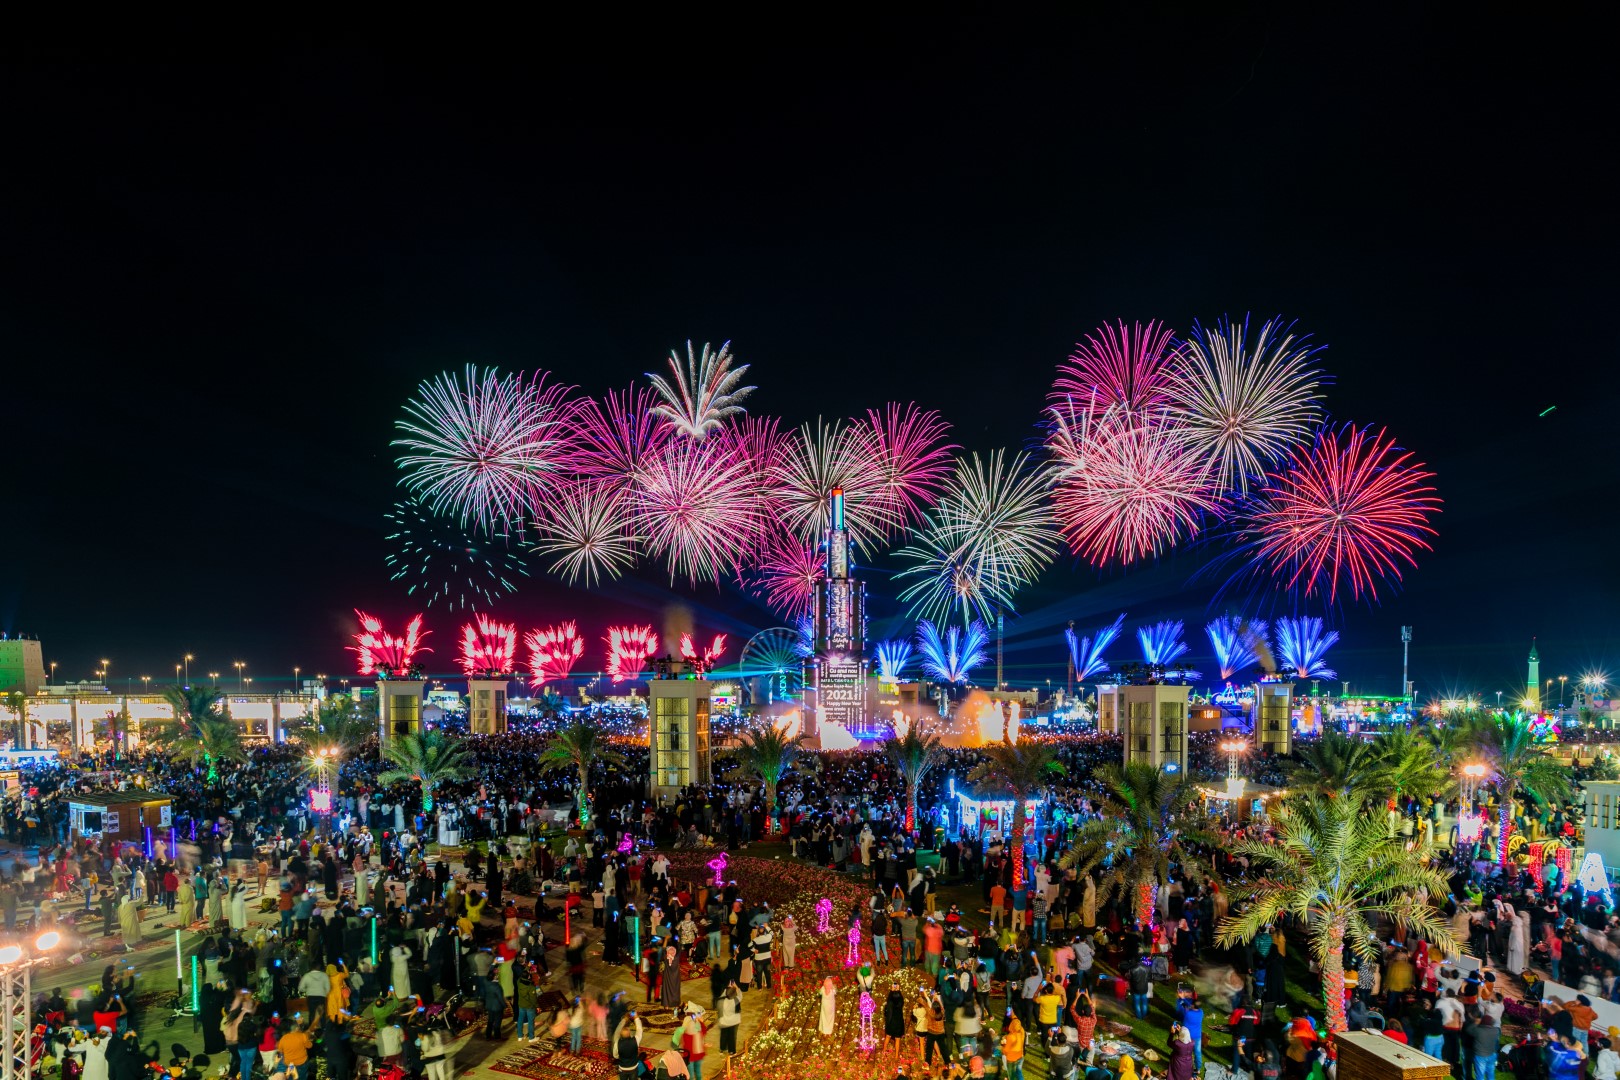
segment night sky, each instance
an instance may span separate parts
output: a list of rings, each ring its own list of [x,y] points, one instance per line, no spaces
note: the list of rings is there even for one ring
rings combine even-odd
[[[1387,426],[1434,471],[1445,506],[1436,547],[1398,592],[1329,614],[1345,634],[1330,660],[1355,689],[1397,691],[1401,624],[1415,625],[1412,672],[1422,695],[1520,686],[1530,636],[1539,635],[1544,677],[1620,666],[1615,354],[1615,77],[1597,24],[1458,25],[1437,10],[1309,24],[1282,10],[1235,5],[1222,15],[1107,16],[1053,27],[958,24],[801,28],[778,39],[579,37],[400,54],[313,47],[207,59],[135,48],[105,55],[9,51],[0,70],[9,119],[0,189],[0,347],[4,355],[5,513],[0,528],[0,629],[40,635],[62,678],[87,677],[108,656],[115,685],[197,654],[192,674],[246,661],[259,689],[302,669],[346,674],[354,606],[399,619],[414,609],[384,568],[383,512],[397,496],[391,426],[420,379],[466,363],[549,369],[593,395],[629,383],[686,340],[730,340],[758,389],[748,406],[793,423],[908,399],[942,411],[965,449],[1028,445],[1054,371],[1079,337],[1105,321],[1287,315],[1324,345],[1332,418]],[[1012,681],[1063,678],[1062,626],[1181,617],[1206,669],[1210,585],[1192,577],[1211,553],[1197,547],[1124,574],[1064,562],[1022,598],[1007,648]],[[735,591],[668,589],[654,570],[596,594],[533,580],[493,612],[527,625],[574,616],[590,634],[623,616],[739,634],[781,622]],[[433,612],[434,670],[448,670],[459,613]],[[882,560],[870,578],[878,634],[897,612]]]

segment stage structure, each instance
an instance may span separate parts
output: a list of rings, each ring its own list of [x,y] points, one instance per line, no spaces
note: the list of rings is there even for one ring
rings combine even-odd
[[[836,487],[829,493],[829,527],[825,535],[826,579],[814,598],[814,649],[808,663],[805,733],[819,739],[821,720],[837,723],[857,738],[877,738],[887,734],[886,721],[879,732],[873,728],[866,635],[865,583],[852,575],[849,534],[845,521],[844,492]]]

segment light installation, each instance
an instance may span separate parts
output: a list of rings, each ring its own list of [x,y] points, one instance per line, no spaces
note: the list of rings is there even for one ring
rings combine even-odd
[[[531,630],[524,639],[529,658],[530,684],[536,687],[567,678],[573,666],[584,654],[584,641],[578,634],[576,622],[567,622],[542,629]]]
[[[852,731],[865,728],[867,717],[866,684],[867,679],[865,585],[853,575],[850,532],[846,526],[843,489],[835,488],[828,495],[828,526],[824,541],[826,556],[825,579],[817,594],[812,615],[814,638],[810,669],[811,706],[818,722],[823,719],[837,723]]]
[[[924,620],[917,625],[917,639],[923,670],[931,678],[945,683],[958,684],[966,682],[972,669],[983,664],[987,657],[988,631],[982,622],[975,621],[965,629],[950,625],[942,635],[934,623]]]
[[[1338,641],[1339,635],[1336,631],[1324,633],[1322,619],[1313,617],[1283,617],[1276,620],[1276,656],[1299,679],[1334,678],[1337,672],[1325,665],[1324,657],[1328,648]]]
[[[1263,620],[1248,620],[1235,616],[1228,615],[1218,617],[1206,625],[1206,634],[1216,655],[1222,680],[1229,680],[1238,672],[1260,663],[1262,649],[1266,648],[1267,623]]]
[[[1137,635],[1144,661],[1151,665],[1170,666],[1189,651],[1189,647],[1181,640],[1185,623],[1179,620],[1164,620],[1151,625],[1138,628]]]
[[[470,623],[463,626],[461,639],[460,664],[468,678],[509,676],[515,669],[517,633],[514,625],[496,621],[480,614]]]
[[[646,663],[658,650],[658,639],[651,626],[621,626],[610,628],[606,637],[607,649],[607,672],[614,683],[639,679],[646,669]]]
[[[1104,652],[1117,638],[1121,632],[1125,616],[1122,612],[1114,622],[1090,635],[1082,637],[1076,635],[1072,627],[1065,629],[1065,638],[1077,681],[1084,682],[1110,669],[1103,657]]]
[[[429,632],[422,628],[423,617],[420,613],[407,623],[404,634],[397,637],[386,632],[380,619],[355,609],[360,623],[360,632],[353,636],[357,644],[348,648],[357,654],[360,675],[384,678],[413,675],[416,671],[416,658],[420,653],[431,652],[422,642]]]

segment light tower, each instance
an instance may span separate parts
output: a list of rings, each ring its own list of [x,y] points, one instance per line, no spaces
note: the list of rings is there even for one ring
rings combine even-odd
[[[1542,694],[1539,673],[1539,658],[1534,636],[1528,658],[1527,679],[1525,701],[1527,710],[1533,713],[1539,713],[1541,709],[1541,700]]]
[[[819,719],[837,722],[852,731],[864,726],[867,718],[865,637],[866,629],[864,583],[851,575],[850,540],[845,521],[844,494],[840,487],[829,492],[829,527],[826,533],[826,580],[815,595],[814,612],[815,637],[810,687],[813,694],[812,709],[807,711],[806,734],[819,735]]]

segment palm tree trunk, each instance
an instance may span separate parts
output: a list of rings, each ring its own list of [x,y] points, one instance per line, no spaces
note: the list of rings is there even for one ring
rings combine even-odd
[[[1024,792],[1014,791],[1014,804],[1011,834],[1011,847],[1013,892],[1016,894],[1023,889],[1025,881],[1024,852],[1024,836],[1026,829]]]
[[[431,813],[433,808],[432,789],[430,783],[424,782],[422,786],[423,788],[423,814]]]
[[[1136,915],[1138,924],[1144,926],[1151,926],[1155,925],[1156,903],[1156,888],[1154,882],[1148,880],[1144,880],[1138,883],[1136,902]]]
[[[581,829],[588,829],[590,825],[589,816],[588,793],[588,769],[582,764],[579,769],[578,815]]]
[[[917,808],[916,785],[914,778],[908,776],[906,781],[907,789],[907,801],[905,821],[905,829],[908,836],[914,835],[916,827]]]
[[[1508,844],[1512,827],[1513,792],[1511,787],[1505,787],[1501,796],[1499,811],[1499,824],[1498,857],[1499,864],[1505,867],[1507,864],[1509,848]]]
[[[766,779],[766,830],[767,834],[775,832],[776,810],[776,794],[777,782],[773,779]]]
[[[1327,948],[1324,954],[1318,957],[1321,966],[1326,1018],[1329,1030],[1336,1034],[1348,1030],[1345,1013],[1344,992],[1343,950],[1346,925],[1342,918],[1333,921],[1329,926]]]

